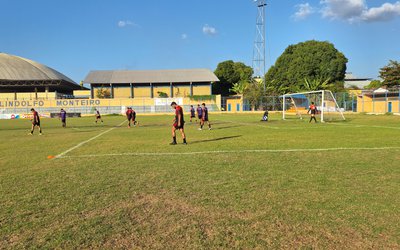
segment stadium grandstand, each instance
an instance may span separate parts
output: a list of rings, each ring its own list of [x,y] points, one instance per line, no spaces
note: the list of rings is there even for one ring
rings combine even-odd
[[[63,74],[47,66],[31,60],[17,56],[4,53],[0,53],[0,99],[19,100],[26,99],[30,100],[37,99],[54,99],[59,98],[72,97],[74,90],[80,90],[83,88]]]
[[[110,70],[106,71],[91,71],[84,80],[83,82],[90,85],[90,92],[91,98],[95,98],[98,89],[107,89],[110,98],[134,98],[181,97],[212,95],[212,83],[220,81],[211,70],[205,69],[184,69],[182,70],[124,70],[114,71]]]

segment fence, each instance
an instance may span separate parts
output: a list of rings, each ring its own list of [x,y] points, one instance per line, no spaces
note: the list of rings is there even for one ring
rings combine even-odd
[[[212,97],[203,99],[179,98],[145,98],[123,99],[63,99],[41,100],[0,100],[0,114],[25,114],[29,113],[32,106],[41,113],[58,113],[61,107],[72,113],[93,114],[96,108],[103,114],[122,114],[127,106],[131,107],[139,113],[165,113],[173,111],[170,106],[170,101],[175,101],[184,108],[185,112],[189,112],[191,104],[196,107],[198,104],[205,103],[210,111],[250,111],[257,110],[282,111],[282,96],[267,96],[262,98],[253,105],[247,100],[239,96],[231,97],[212,96]],[[363,91],[356,94],[346,93],[335,93],[333,94],[340,108],[345,111],[354,112],[379,113],[400,113],[400,91],[391,91],[381,90],[379,91]],[[235,104],[235,108],[231,107]]]
[[[0,114],[29,114],[31,108],[35,108],[40,113],[57,113],[62,108],[71,113],[91,114],[95,113],[95,109],[99,110],[102,114],[119,114],[124,113],[127,106],[131,107],[138,113],[161,113],[174,112],[171,108],[170,103],[174,101],[181,105],[186,112],[189,112],[191,105],[196,106],[199,104],[205,103],[210,111],[220,111],[220,96],[215,96],[205,99],[198,98],[194,99],[188,98],[145,98],[123,99],[60,99],[38,100],[0,100]]]
[[[238,97],[223,97],[221,105],[222,110],[231,111],[260,111],[266,109],[270,111],[282,111],[283,104],[283,100],[282,96],[267,96],[263,97],[253,105],[249,101],[244,98],[243,100]],[[357,95],[344,92],[342,93],[333,93],[334,96],[340,108],[346,111],[357,112],[357,106],[358,104]],[[229,103],[233,103],[238,107],[232,109],[232,104]],[[236,100],[234,103],[232,100]]]

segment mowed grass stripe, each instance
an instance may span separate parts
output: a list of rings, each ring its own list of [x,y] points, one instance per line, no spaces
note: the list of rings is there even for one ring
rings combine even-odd
[[[261,149],[239,150],[225,150],[205,151],[183,152],[135,152],[123,153],[101,154],[80,155],[68,156],[64,155],[56,158],[80,158],[103,157],[130,156],[162,156],[195,155],[225,154],[248,153],[279,153],[302,152],[313,152],[336,151],[346,151],[350,150],[365,151],[370,151],[393,150],[400,150],[400,147],[375,147],[371,148],[365,147],[359,148],[343,147],[338,148],[321,148],[299,149]]]
[[[128,121],[126,121],[126,120],[124,121],[118,125],[107,130],[102,132],[99,134],[84,141],[77,144],[76,146],[72,147],[65,151],[61,153],[56,156],[55,155],[55,159],[62,157],[68,153],[79,148],[80,147],[94,140],[107,133],[108,133],[116,128],[121,126]]]

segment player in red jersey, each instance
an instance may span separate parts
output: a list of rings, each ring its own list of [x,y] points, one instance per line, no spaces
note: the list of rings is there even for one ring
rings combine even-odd
[[[316,106],[315,106],[314,102],[311,102],[311,105],[309,107],[308,113],[312,114],[311,115],[309,123],[311,123],[313,119],[314,120],[316,124],[317,122],[315,115],[316,115],[318,111]]]
[[[183,140],[183,144],[187,145],[185,132],[184,131],[184,121],[183,110],[181,106],[177,105],[177,103],[172,101],[171,106],[174,110],[175,108],[175,118],[173,122],[174,122],[172,128],[172,133],[173,141],[169,144],[171,145],[175,145],[177,144],[176,139],[176,130],[179,130],[181,133]]]
[[[31,131],[29,135],[33,135],[34,130],[36,126],[39,128],[39,135],[42,135],[42,131],[40,125],[40,119],[39,115],[37,111],[34,111],[36,110],[32,108],[31,111],[33,116],[32,123]]]
[[[127,107],[126,113],[126,117],[128,121],[128,128],[132,127],[131,126],[132,114],[132,109],[129,107]]]

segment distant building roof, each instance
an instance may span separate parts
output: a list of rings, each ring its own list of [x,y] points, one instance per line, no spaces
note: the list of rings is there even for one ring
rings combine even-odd
[[[120,70],[92,71],[87,75],[84,81],[85,83],[96,84],[102,84],[111,83],[115,84],[138,83],[185,83],[194,82],[192,83],[201,82],[216,82],[220,80],[215,75],[211,70],[205,69],[182,69],[178,70]]]
[[[68,82],[75,83],[74,81],[57,71],[51,68],[44,65],[28,59],[17,56],[7,54],[3,53],[0,53],[0,80],[14,80],[18,81],[23,80],[64,80]]]
[[[345,76],[345,81],[359,81],[372,80],[372,78],[363,77],[359,78],[361,77],[357,77],[350,72],[348,73],[346,73]]]
[[[345,76],[345,81],[344,79],[345,85],[344,83],[345,88],[351,88],[354,86],[358,88],[362,89],[367,86],[368,86],[372,79],[373,78],[361,77],[357,77],[350,72],[347,72]]]
[[[13,55],[2,53],[0,53],[0,87],[7,88],[16,88],[20,87],[25,88],[39,86],[41,87],[49,85],[54,87],[58,85],[60,89],[66,89],[70,90],[77,89],[81,89],[81,87],[68,77],[57,71],[49,67],[34,61],[28,59]]]

